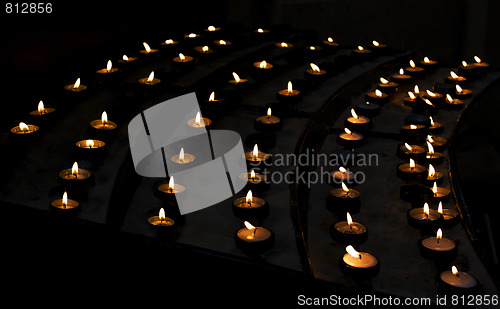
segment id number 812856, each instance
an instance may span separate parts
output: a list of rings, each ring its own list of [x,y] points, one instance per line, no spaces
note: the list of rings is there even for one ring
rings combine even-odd
[[[52,3],[6,3],[5,6],[5,12],[8,14],[42,14],[46,13],[48,14],[52,13],[53,9],[52,8]]]

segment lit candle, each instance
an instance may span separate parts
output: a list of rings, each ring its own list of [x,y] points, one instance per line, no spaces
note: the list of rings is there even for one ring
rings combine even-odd
[[[233,211],[235,215],[241,218],[261,217],[266,216],[269,210],[269,206],[265,199],[258,197],[253,196],[252,190],[249,190],[246,195],[247,196],[237,198],[233,202]]]
[[[409,64],[410,66],[406,68],[405,69],[406,72],[413,77],[421,77],[424,73],[425,72],[424,68],[416,66],[414,61],[410,59]]]
[[[207,107],[207,110],[210,112],[211,118],[222,116],[235,105],[231,105],[229,101],[223,98],[216,97],[216,96],[215,92],[211,92],[207,101],[204,101]]]
[[[92,139],[87,139],[85,140],[77,141],[76,146],[83,149],[93,149],[95,150],[101,148],[105,146],[105,144],[103,141]]]
[[[113,67],[112,68],[112,64],[111,60],[108,60],[106,67],[106,68],[98,70],[97,73],[100,74],[108,74],[116,72],[118,72],[118,69]]]
[[[159,51],[157,50],[159,49],[154,49],[150,48],[150,46],[145,42],[143,42],[144,49],[139,51],[141,53],[147,55],[153,54]]]
[[[89,125],[98,132],[115,130],[117,128],[117,124],[115,122],[108,120],[108,116],[106,111],[103,111],[101,115],[101,119],[92,120]]]
[[[410,158],[409,163],[405,163],[398,165],[397,170],[397,176],[402,179],[405,180],[424,180],[427,173],[425,166],[415,163],[414,159]]]
[[[346,149],[350,149],[360,147],[364,142],[364,137],[363,135],[359,133],[353,132],[347,128],[344,128],[344,132],[340,133],[337,138],[337,142],[341,145],[345,147]]]
[[[155,79],[154,71],[151,71],[151,72],[147,78],[141,78],[137,81],[140,83],[144,85],[151,86],[153,86],[158,84],[162,81],[160,79],[156,78]]]
[[[457,97],[461,99],[470,97],[472,93],[473,92],[469,89],[463,89],[459,84],[455,85],[456,89],[455,94]]]
[[[173,61],[172,63],[175,67],[188,69],[186,68],[192,68],[196,63],[193,57],[182,54],[184,53],[179,53],[178,56],[175,57],[171,60]]]
[[[363,252],[359,252],[354,249],[352,245],[348,245],[346,248],[346,254],[342,257],[341,262],[341,267],[342,271],[352,276],[357,277],[368,277],[376,275],[378,273],[379,265],[378,259],[372,255],[368,253]]]
[[[434,183],[442,183],[443,179],[443,174],[435,170],[434,166],[431,164],[429,164],[427,178],[425,183],[430,185]]]
[[[92,178],[93,174],[89,171],[85,169],[79,168],[78,163],[75,161],[71,168],[62,170],[59,174],[59,179],[64,183],[69,186],[78,186],[83,187],[89,184],[89,183]]]
[[[208,127],[212,122],[212,120],[208,118],[202,117],[200,112],[199,110],[196,114],[195,118],[189,119],[187,122],[188,125],[195,128]]]
[[[42,116],[44,116],[54,112],[55,110],[55,108],[53,108],[45,107],[43,102],[41,99],[38,104],[37,110],[34,110],[30,112],[30,115],[35,116],[38,118],[41,118],[37,116]]]
[[[430,209],[428,203],[424,203],[424,206],[421,208],[413,208],[409,210],[407,215],[408,223],[412,226],[426,230],[432,230],[436,225],[442,221],[442,215],[436,210]]]
[[[373,40],[371,45],[370,46],[371,49],[376,52],[381,52],[386,50],[387,49],[387,45],[386,44],[382,44],[375,40]]]
[[[293,46],[294,45],[288,42],[278,42],[274,44],[276,45],[275,46],[279,47],[280,48],[292,48]]]
[[[280,118],[276,116],[272,115],[272,111],[270,107],[267,110],[267,114],[263,116],[257,117],[254,123],[254,128],[259,131],[264,132],[274,132],[279,131],[282,127],[282,123]]]
[[[414,142],[418,143],[419,142],[426,136],[427,132],[427,128],[425,125],[417,124],[408,124],[410,125],[405,125],[401,127],[400,133],[402,140],[409,143]]]
[[[75,143],[78,151],[82,156],[84,158],[89,160],[98,158],[104,155],[106,149],[106,145],[104,141],[93,139],[84,139],[86,140],[81,140]]]
[[[330,172],[331,184],[336,186],[340,186],[342,182],[347,183],[351,186],[355,185],[356,184],[355,179],[355,174],[352,172],[343,167],[339,167],[339,169]]]
[[[451,190],[448,189],[443,187],[438,187],[436,182],[434,182],[432,188],[432,196],[428,196],[429,201],[437,204],[439,202],[443,202],[443,203],[447,202],[450,198]]]
[[[398,90],[399,84],[395,82],[391,81],[388,80],[382,77],[380,77],[380,82],[378,85],[378,87],[384,91],[381,92],[386,93],[392,93]]]
[[[270,63],[266,62],[268,61],[263,60],[263,61],[253,63],[253,67],[257,68],[259,72],[260,71],[264,71],[272,69],[274,66]]]
[[[397,152],[399,157],[404,160],[409,160],[410,158],[418,162],[422,162],[425,157],[426,153],[426,152],[425,148],[418,145],[411,145],[407,143],[403,143],[405,144],[399,146]]]
[[[322,41],[323,44],[327,47],[332,49],[336,49],[340,46],[339,45],[337,42],[336,43],[332,37],[328,37],[327,39]]]
[[[244,157],[247,163],[248,164],[254,166],[259,166],[261,163],[269,161],[271,156],[269,154],[259,151],[258,146],[256,143],[252,151],[244,153],[243,157]]]
[[[222,29],[220,27],[216,27],[211,25],[209,26],[205,29],[203,30],[206,32],[213,33],[218,32]]]
[[[124,54],[120,60],[117,61],[121,64],[133,63],[139,58],[137,57],[128,56]]]
[[[290,80],[287,85],[287,89],[283,89],[278,91],[276,95],[277,99],[282,102],[291,104],[295,103],[299,101],[301,97],[301,93],[299,90],[293,89],[293,86]]]
[[[429,135],[427,135],[426,140],[433,146],[436,151],[440,151],[445,150],[448,144],[448,140],[446,138],[437,136]]]
[[[166,39],[165,41],[161,43],[162,46],[167,47],[172,47],[179,44],[179,42],[172,39]]]
[[[80,205],[77,201],[70,199],[68,199],[68,195],[67,192],[64,192],[62,198],[63,199],[57,199],[51,202],[50,205],[52,209],[58,211],[66,213],[74,213],[80,210]]]
[[[368,232],[366,227],[360,223],[353,221],[351,216],[349,212],[347,212],[346,217],[346,221],[341,221],[331,225],[330,228],[330,233],[333,239],[339,242],[346,244],[359,244],[365,242],[368,236]]]
[[[175,183],[174,178],[172,175],[169,179],[168,183],[163,182],[158,185],[155,192],[155,195],[159,198],[164,201],[173,201],[177,199],[182,198],[182,194],[186,191],[185,187],[179,184]]]
[[[450,208],[443,208],[442,202],[440,200],[438,207],[438,212],[442,215],[444,220],[443,222],[443,226],[446,227],[450,227],[458,223],[459,219],[459,213],[456,207],[454,206]]]
[[[429,115],[430,125],[428,128],[428,132],[432,134],[436,134],[441,133],[444,131],[444,124],[439,122],[434,121],[433,117]]]
[[[155,230],[159,235],[168,234],[172,233],[175,229],[176,228],[175,221],[171,218],[165,216],[165,212],[163,208],[160,208],[159,212],[157,216],[152,216],[148,218],[148,222]]]
[[[372,117],[380,113],[380,107],[378,104],[374,103],[366,102],[364,102],[357,105],[356,104],[355,110],[357,114],[361,116]]]
[[[478,71],[478,67],[475,65],[469,65],[466,61],[462,61],[458,71],[459,75],[463,76],[469,79],[474,79],[476,76]]]
[[[260,36],[265,34],[270,33],[270,30],[261,28],[257,28],[259,29],[254,30],[254,33]]]
[[[83,91],[87,89],[87,86],[82,84],[81,83],[81,79],[79,78],[78,77],[74,84],[67,85],[63,88],[72,92],[79,92]]]
[[[483,73],[489,69],[490,65],[487,63],[482,61],[478,56],[474,56],[475,63],[472,65],[478,69],[478,73]]]
[[[372,54],[372,51],[361,46],[358,46],[357,48],[352,51],[352,54],[356,56],[359,60],[362,60],[368,57]]]
[[[387,93],[384,93],[378,89],[375,90],[371,92],[368,92],[365,96],[365,100],[371,103],[375,103],[380,105],[388,102],[389,101],[389,97]]]
[[[463,85],[467,82],[467,78],[466,77],[457,75],[454,71],[450,71],[450,75],[446,78],[446,82],[454,84]]]
[[[184,38],[190,40],[194,40],[200,38],[201,35],[199,34],[193,33],[189,33],[191,34],[184,35]]]
[[[351,108],[351,116],[345,119],[345,126],[350,130],[358,132],[363,132],[367,131],[370,127],[371,125],[371,121],[368,117],[356,115],[355,109]]]
[[[451,240],[443,237],[443,233],[440,227],[437,232],[435,237],[427,237],[420,241],[420,246],[421,250],[420,251],[421,255],[431,260],[441,261],[445,261],[453,259],[456,255],[457,252],[455,243]]]
[[[171,161],[178,164],[187,164],[192,162],[195,160],[195,156],[191,154],[187,153],[184,152],[184,148],[182,147],[179,153],[171,157]]]
[[[226,48],[232,45],[232,42],[228,40],[224,40],[220,39],[221,40],[217,40],[213,41],[213,43],[221,48]]]
[[[203,46],[195,46],[194,49],[197,52],[202,55],[208,55],[213,54],[214,50],[209,47],[210,46],[205,45]]]
[[[268,189],[270,184],[267,180],[268,180],[267,176],[263,174],[261,174],[252,169],[250,172],[243,173],[239,175],[239,178],[243,180],[247,181],[246,189],[255,191],[260,192],[264,191]]]
[[[404,105],[413,106],[415,105],[417,96],[412,92],[410,91],[408,91],[408,96],[403,99]]]
[[[360,206],[360,192],[356,190],[347,187],[347,185],[343,182],[341,182],[341,187],[330,190],[329,194],[326,201],[326,206],[329,211],[336,213],[345,213],[343,212],[358,213]]]
[[[35,125],[27,124],[23,122],[20,122],[19,125],[12,128],[11,128],[10,132],[16,136],[23,135],[32,135],[39,130],[39,127]]]
[[[419,63],[421,66],[427,70],[434,70],[438,67],[438,63],[436,60],[432,60],[428,58],[430,57],[424,57]]]
[[[232,72],[233,78],[232,80],[229,80],[229,83],[235,85],[242,85],[247,83],[248,81],[248,79],[244,79],[240,78],[238,74],[234,72]]]
[[[477,279],[473,276],[465,272],[459,272],[456,266],[452,266],[451,270],[444,271],[440,275],[440,282],[445,288],[450,289],[455,291],[468,290],[475,288],[478,284]]]
[[[424,94],[423,92],[422,98],[427,99],[434,105],[444,104],[445,97],[441,94],[437,92],[429,91],[431,90],[426,90]]]
[[[391,76],[391,80],[393,80],[401,84],[403,83],[407,83],[412,79],[411,75],[405,74],[405,72],[403,68],[400,68],[398,72],[399,73],[393,74]]]
[[[235,238],[236,246],[249,254],[253,254],[262,252],[271,248],[274,244],[274,235],[271,230],[263,227],[259,227],[253,226],[250,222],[246,221],[244,223],[245,227],[236,231]]]
[[[317,81],[323,80],[326,76],[327,71],[320,69],[317,65],[313,63],[309,63],[310,68],[306,70],[304,74],[305,78]]]

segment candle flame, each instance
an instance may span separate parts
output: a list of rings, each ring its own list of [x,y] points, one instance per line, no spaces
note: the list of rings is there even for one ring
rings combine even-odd
[[[481,63],[481,60],[478,56],[474,56],[474,58],[477,63]]]
[[[255,145],[252,152],[253,157],[258,157],[259,149],[258,151],[258,146],[256,143]]]
[[[362,46],[358,46],[357,49],[361,51],[365,50],[364,49]]]
[[[425,62],[423,63],[429,63],[430,61],[428,57],[424,57],[423,61]]]
[[[453,79],[457,79],[458,77],[458,76],[454,71],[450,71],[450,74]]]
[[[405,143],[405,147],[410,151],[412,151],[413,148],[407,143]]]
[[[149,53],[151,50],[150,46],[145,42],[143,42],[143,45],[147,53]]]
[[[409,91],[408,90],[408,95],[413,101],[416,97],[415,94],[413,92]]]
[[[315,50],[316,49],[315,46],[310,46],[309,49],[311,50]]]
[[[215,101],[215,91],[214,93],[213,91],[209,97],[209,101]]]
[[[434,126],[435,124],[435,123],[432,116],[429,116],[429,118],[431,126]]]
[[[409,165],[412,170],[415,166],[415,162],[411,157],[409,160]]]
[[[431,143],[427,141],[428,151],[429,154],[434,154],[434,149]]]
[[[436,194],[438,190],[437,189],[437,184],[438,183],[434,182],[432,190],[434,194]]]
[[[441,214],[443,214],[443,208],[442,201],[440,201],[438,207],[438,212]]]
[[[456,92],[458,93],[460,93],[464,90],[459,86],[461,85],[456,85]]]
[[[272,111],[270,107],[269,107],[267,111],[267,116],[270,117],[272,113]]]
[[[252,169],[250,174],[250,178],[252,179],[255,179],[256,177],[255,171]]]
[[[285,42],[281,42],[280,46],[283,47],[288,47],[288,44]]]
[[[381,76],[380,80],[383,84],[387,84],[389,81],[386,79],[382,77]]]
[[[429,164],[428,173],[428,178],[431,178],[435,176],[435,169],[432,164]]]
[[[458,275],[458,271],[457,267],[453,265],[451,269],[453,275],[457,276]]]
[[[399,73],[400,75],[404,75],[404,69],[402,68],[400,68]]]
[[[20,129],[24,131],[27,130],[29,130],[28,124],[27,126],[24,122],[20,122],[19,125]]]
[[[167,39],[166,41],[165,39],[165,44],[173,44],[174,40],[173,42],[173,39]]]
[[[426,99],[425,100],[424,99],[425,103],[431,106],[434,106],[430,100]]]
[[[165,212],[163,208],[160,208],[159,213],[159,217],[160,221],[166,220],[165,219]]]
[[[66,208],[68,201],[67,193],[66,190],[63,194],[62,198],[62,202],[63,206],[65,206]]]
[[[375,91],[375,95],[378,97],[382,97],[382,92],[380,90],[376,89]]]
[[[327,40],[328,42],[332,43],[333,42],[333,38],[332,37],[328,37]]]
[[[261,63],[260,61],[259,67],[262,69],[266,68],[267,67],[267,63],[264,59]]]
[[[253,195],[251,190],[249,190],[247,194],[245,199],[246,203],[252,203],[253,199]]]
[[[262,33],[265,31],[261,28],[258,28],[257,31],[258,33]]]
[[[415,68],[415,64],[413,60],[410,60],[409,63],[412,68]]]
[[[80,78],[78,78],[75,82],[73,86],[73,88],[79,88],[80,86]]]
[[[256,229],[255,228],[252,224],[247,221],[244,221],[244,225],[245,225],[247,229],[252,230]]]
[[[417,126],[412,124],[410,125],[410,129],[417,129]]]
[[[424,215],[425,213],[428,217],[429,215],[429,207],[428,203],[424,203],[423,209]]]
[[[203,46],[202,49],[203,52],[208,52],[209,48],[208,46]]]
[[[112,67],[112,63],[111,60],[108,60],[107,64],[106,69],[108,72],[111,71]]]
[[[214,31],[217,29],[213,26],[209,26],[207,29],[209,30],[207,31]]]
[[[172,175],[169,180],[168,189],[173,191],[175,187],[174,178]]]
[[[434,141],[431,135],[429,135],[428,134],[427,139],[430,143],[434,143]]]
[[[433,92],[429,90],[426,90],[426,92],[429,96],[434,97],[437,95]]]
[[[359,252],[358,252],[354,249],[352,245],[348,245],[346,248],[346,252],[352,256],[352,257],[359,258],[360,256]]]
[[[287,86],[287,90],[289,94],[293,93],[293,90],[291,81],[289,81]]]
[[[123,54],[122,58],[124,61],[128,61],[129,60],[128,56],[124,55]]]
[[[373,45],[378,47],[380,45],[379,42],[375,41],[372,41],[372,43]]]
[[[72,165],[72,169],[71,171],[72,175],[77,175],[79,170],[79,168],[77,162],[74,162],[73,167]]]
[[[415,94],[419,94],[420,93],[419,88],[418,84],[417,86],[416,84],[414,87],[414,92]]]
[[[347,222],[349,226],[351,226],[353,222],[351,215],[350,215],[348,211],[346,215],[347,219]]]
[[[201,113],[202,112],[198,111],[195,117],[195,124],[196,126],[200,126],[201,124]]]
[[[344,128],[345,133],[350,134],[352,134],[352,131],[347,128]]]
[[[40,99],[38,106],[38,112],[40,112],[40,113],[44,111],[45,110],[43,101],[41,100]]]
[[[464,67],[468,67],[469,66],[467,62],[466,61],[462,61],[462,66]]]
[[[438,239],[442,239],[442,235],[443,233],[441,229],[442,228],[439,228],[436,234],[436,238]]]
[[[343,167],[339,167],[339,171],[342,173],[345,173],[347,170]]]
[[[88,139],[87,141],[86,139],[86,146],[91,148],[94,147],[94,141],[92,139]]]
[[[226,45],[227,44],[225,40],[219,40],[219,45]]]
[[[348,193],[349,192],[349,188],[346,186],[344,182],[341,182],[341,185],[344,192]]]
[[[147,82],[152,82],[154,79],[154,71],[151,71],[151,72],[147,80]]]
[[[190,38],[195,38],[197,35],[195,33],[191,33],[187,36]]]
[[[232,74],[236,83],[239,83],[240,81],[240,77],[234,72],[232,72]]]
[[[185,59],[185,55],[181,53],[179,53],[179,57],[183,62]]]
[[[182,146],[179,154],[179,160],[183,161],[184,159],[184,150]]]
[[[447,102],[448,100],[451,104],[453,101],[453,99],[450,94],[447,94],[446,96]]]
[[[320,72],[320,68],[315,64],[313,63],[308,64],[310,65],[311,69],[315,72]]]
[[[108,117],[106,111],[103,111],[101,118],[101,122],[103,123],[107,123],[108,121]]]
[[[359,119],[359,117],[355,111],[354,108],[351,108],[351,114],[353,118],[358,119]]]

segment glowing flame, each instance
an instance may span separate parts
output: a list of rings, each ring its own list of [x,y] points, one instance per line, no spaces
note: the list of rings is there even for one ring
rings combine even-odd
[[[356,258],[360,258],[362,256],[352,247],[354,246],[350,245],[346,247],[346,252],[351,255],[351,256]]]
[[[107,64],[106,69],[108,72],[111,71],[112,67],[112,63],[111,60],[108,60]]]
[[[415,94],[413,92],[409,91],[408,90],[408,95],[413,101],[416,97]]]
[[[68,198],[66,190],[63,194],[62,199],[62,203],[64,207],[66,207],[68,203]]]
[[[253,195],[251,190],[249,190],[247,194],[245,199],[246,203],[252,203],[253,199]]]
[[[453,79],[457,79],[458,77],[458,76],[454,71],[450,71],[450,74]]]
[[[92,139],[88,139],[87,141],[86,139],[86,146],[91,148],[94,147],[94,141]]]
[[[202,48],[202,52],[208,52],[209,51],[209,47],[207,46],[203,46]]]
[[[262,33],[265,31],[261,28],[260,28],[258,29],[257,30],[258,33]]]
[[[333,38],[332,37],[328,37],[327,40],[328,42],[332,43],[333,42]]]
[[[209,30],[207,31],[214,31],[217,29],[213,26],[209,26],[207,29]]]
[[[410,151],[414,150],[413,149],[408,143],[405,143],[406,150],[407,149]]]
[[[429,96],[434,97],[436,97],[436,94],[429,90],[426,90],[426,92]]]
[[[417,129],[417,126],[412,124],[410,125],[410,129]]]
[[[254,170],[252,169],[250,174],[250,178],[253,179],[255,179],[256,175]]]
[[[435,169],[432,164],[429,164],[428,173],[428,178],[431,178],[435,176]]]
[[[267,111],[267,116],[270,117],[272,113],[272,111],[270,107],[269,107]]]
[[[201,124],[201,115],[200,111],[198,111],[195,117],[195,124],[196,126],[200,126]]]
[[[344,128],[345,133],[350,134],[352,134],[352,131],[347,128]]]
[[[165,219],[165,212],[163,208],[160,208],[159,213],[159,217],[160,221],[166,220]]]
[[[432,116],[429,116],[429,118],[431,126],[434,126],[435,124],[435,123]]]
[[[376,89],[375,91],[375,95],[378,97],[382,97],[382,92],[380,90]]]
[[[459,272],[458,271],[457,267],[453,265],[451,269],[453,275],[457,276]]]
[[[456,85],[456,92],[459,93],[463,92],[463,89],[459,86],[461,85]]]
[[[181,53],[179,53],[179,59],[180,57],[181,61],[184,61],[185,60],[185,56]]]
[[[437,184],[438,183],[434,182],[432,190],[434,194],[436,194],[438,190],[437,189]]]
[[[77,162],[74,162],[73,167],[72,165],[72,169],[71,171],[72,175],[77,175],[79,170],[79,168]]]
[[[219,40],[218,44],[219,42],[219,45],[225,45],[228,43],[224,40]]]
[[[434,154],[434,149],[431,143],[427,141],[428,151],[429,154]]]
[[[173,39],[167,39],[166,41],[165,39],[165,44],[173,44],[174,43]]]
[[[261,63],[260,61],[259,67],[262,69],[266,68],[267,67],[267,63],[264,59]]]
[[[441,201],[440,200],[438,207],[438,212],[441,214],[443,214],[443,206]]]
[[[427,216],[429,216],[429,207],[428,203],[424,203],[423,209],[423,213]]]
[[[442,239],[442,233],[443,235],[441,228],[439,228],[436,234],[436,238],[441,239]]]
[[[182,161],[183,161],[185,156],[184,155],[184,150],[182,146],[179,154],[179,160]]]
[[[45,109],[44,106],[43,102],[44,101],[40,100],[38,106],[38,112],[42,113]]]
[[[380,80],[383,84],[387,84],[389,81],[386,79],[382,77],[381,76]]]
[[[24,122],[20,122],[19,125],[19,126],[22,131],[29,130],[28,124],[27,126]]]
[[[168,189],[171,191],[173,191],[175,187],[174,178],[172,175],[169,180]]]
[[[107,123],[108,121],[108,117],[106,111],[103,111],[101,118],[101,122],[103,123]]]
[[[259,149],[258,151],[258,146],[256,143],[255,145],[252,152],[253,157],[258,157]]]
[[[418,85],[415,85],[414,88],[414,92],[415,94],[419,94],[420,93]]]
[[[234,72],[232,72],[232,74],[236,83],[239,83],[240,81],[240,77]]]
[[[345,173],[347,170],[343,167],[339,167],[339,171],[342,173]]]
[[[434,143],[434,141],[431,135],[429,135],[428,134],[427,139],[430,143]]]
[[[128,56],[124,55],[123,54],[122,58],[124,61],[128,61],[129,60]]]
[[[404,75],[404,69],[402,68],[400,68],[399,73],[400,75]]]
[[[415,64],[413,60],[410,60],[409,63],[412,68],[415,68]]]
[[[468,67],[469,66],[467,62],[466,61],[462,61],[462,66],[464,67]]]
[[[349,192],[349,188],[346,186],[344,182],[341,182],[341,184],[343,191],[347,194]]]
[[[358,46],[357,49],[361,51],[365,50],[364,49],[362,46]]]
[[[147,80],[147,82],[152,82],[154,79],[154,71],[151,71],[151,72]]]
[[[320,68],[315,64],[314,63],[310,63],[310,65],[311,69],[315,72],[320,72]]]
[[[287,90],[289,94],[293,93],[293,90],[291,81],[289,81],[287,86]]]
[[[372,41],[372,44],[377,47],[380,45],[379,42],[375,41]]]
[[[256,229],[255,228],[254,226],[247,221],[244,221],[244,225],[245,225],[247,229],[252,230]]]
[[[280,46],[283,47],[288,47],[288,44],[285,42],[281,42]]]
[[[474,56],[474,60],[478,63],[481,63],[481,59],[477,56]]]
[[[447,94],[446,96],[447,102],[448,100],[451,104],[453,101],[453,99],[450,94]]]
[[[348,225],[351,226],[353,222],[351,215],[350,215],[348,211],[346,215],[347,219]]]
[[[354,109],[355,108],[351,108],[351,114],[353,118],[358,119],[359,119],[359,117],[356,113]]]
[[[209,98],[209,101],[215,101],[215,92],[212,92]]]
[[[145,49],[148,54],[151,50],[150,46],[145,42],[143,42],[144,49]]]
[[[410,169],[413,169],[415,166],[415,162],[411,157],[409,160],[409,165]]]
[[[195,33],[191,33],[187,36],[190,38],[195,38],[197,35]]]
[[[423,61],[425,62],[423,63],[429,63],[430,61],[428,57],[424,57]]]
[[[74,82],[73,88],[79,88],[80,86],[80,78],[78,78],[75,83]]]
[[[316,49],[315,46],[310,46],[309,49],[311,50],[315,50]]]
[[[431,106],[434,106],[430,100],[426,99],[425,100],[424,99],[425,103]]]

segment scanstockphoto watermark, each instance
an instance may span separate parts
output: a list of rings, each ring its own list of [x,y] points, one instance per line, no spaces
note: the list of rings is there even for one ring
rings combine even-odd
[[[304,184],[309,187],[313,185],[327,181],[335,183],[339,185],[343,182],[347,185],[356,183],[359,184],[366,182],[366,174],[359,168],[369,166],[378,166],[379,162],[379,155],[375,153],[355,153],[344,154],[334,153],[329,154],[323,153],[316,153],[308,148],[305,152],[297,155],[292,153],[286,154],[278,153],[273,155],[273,160],[270,162],[265,162],[260,165],[255,165],[250,168],[264,175],[264,182],[269,183]],[[332,173],[339,169],[345,174],[340,174],[340,177],[333,177]],[[356,166],[356,169],[352,171],[347,168],[342,168],[346,166]],[[286,171],[286,167],[291,168]]]

